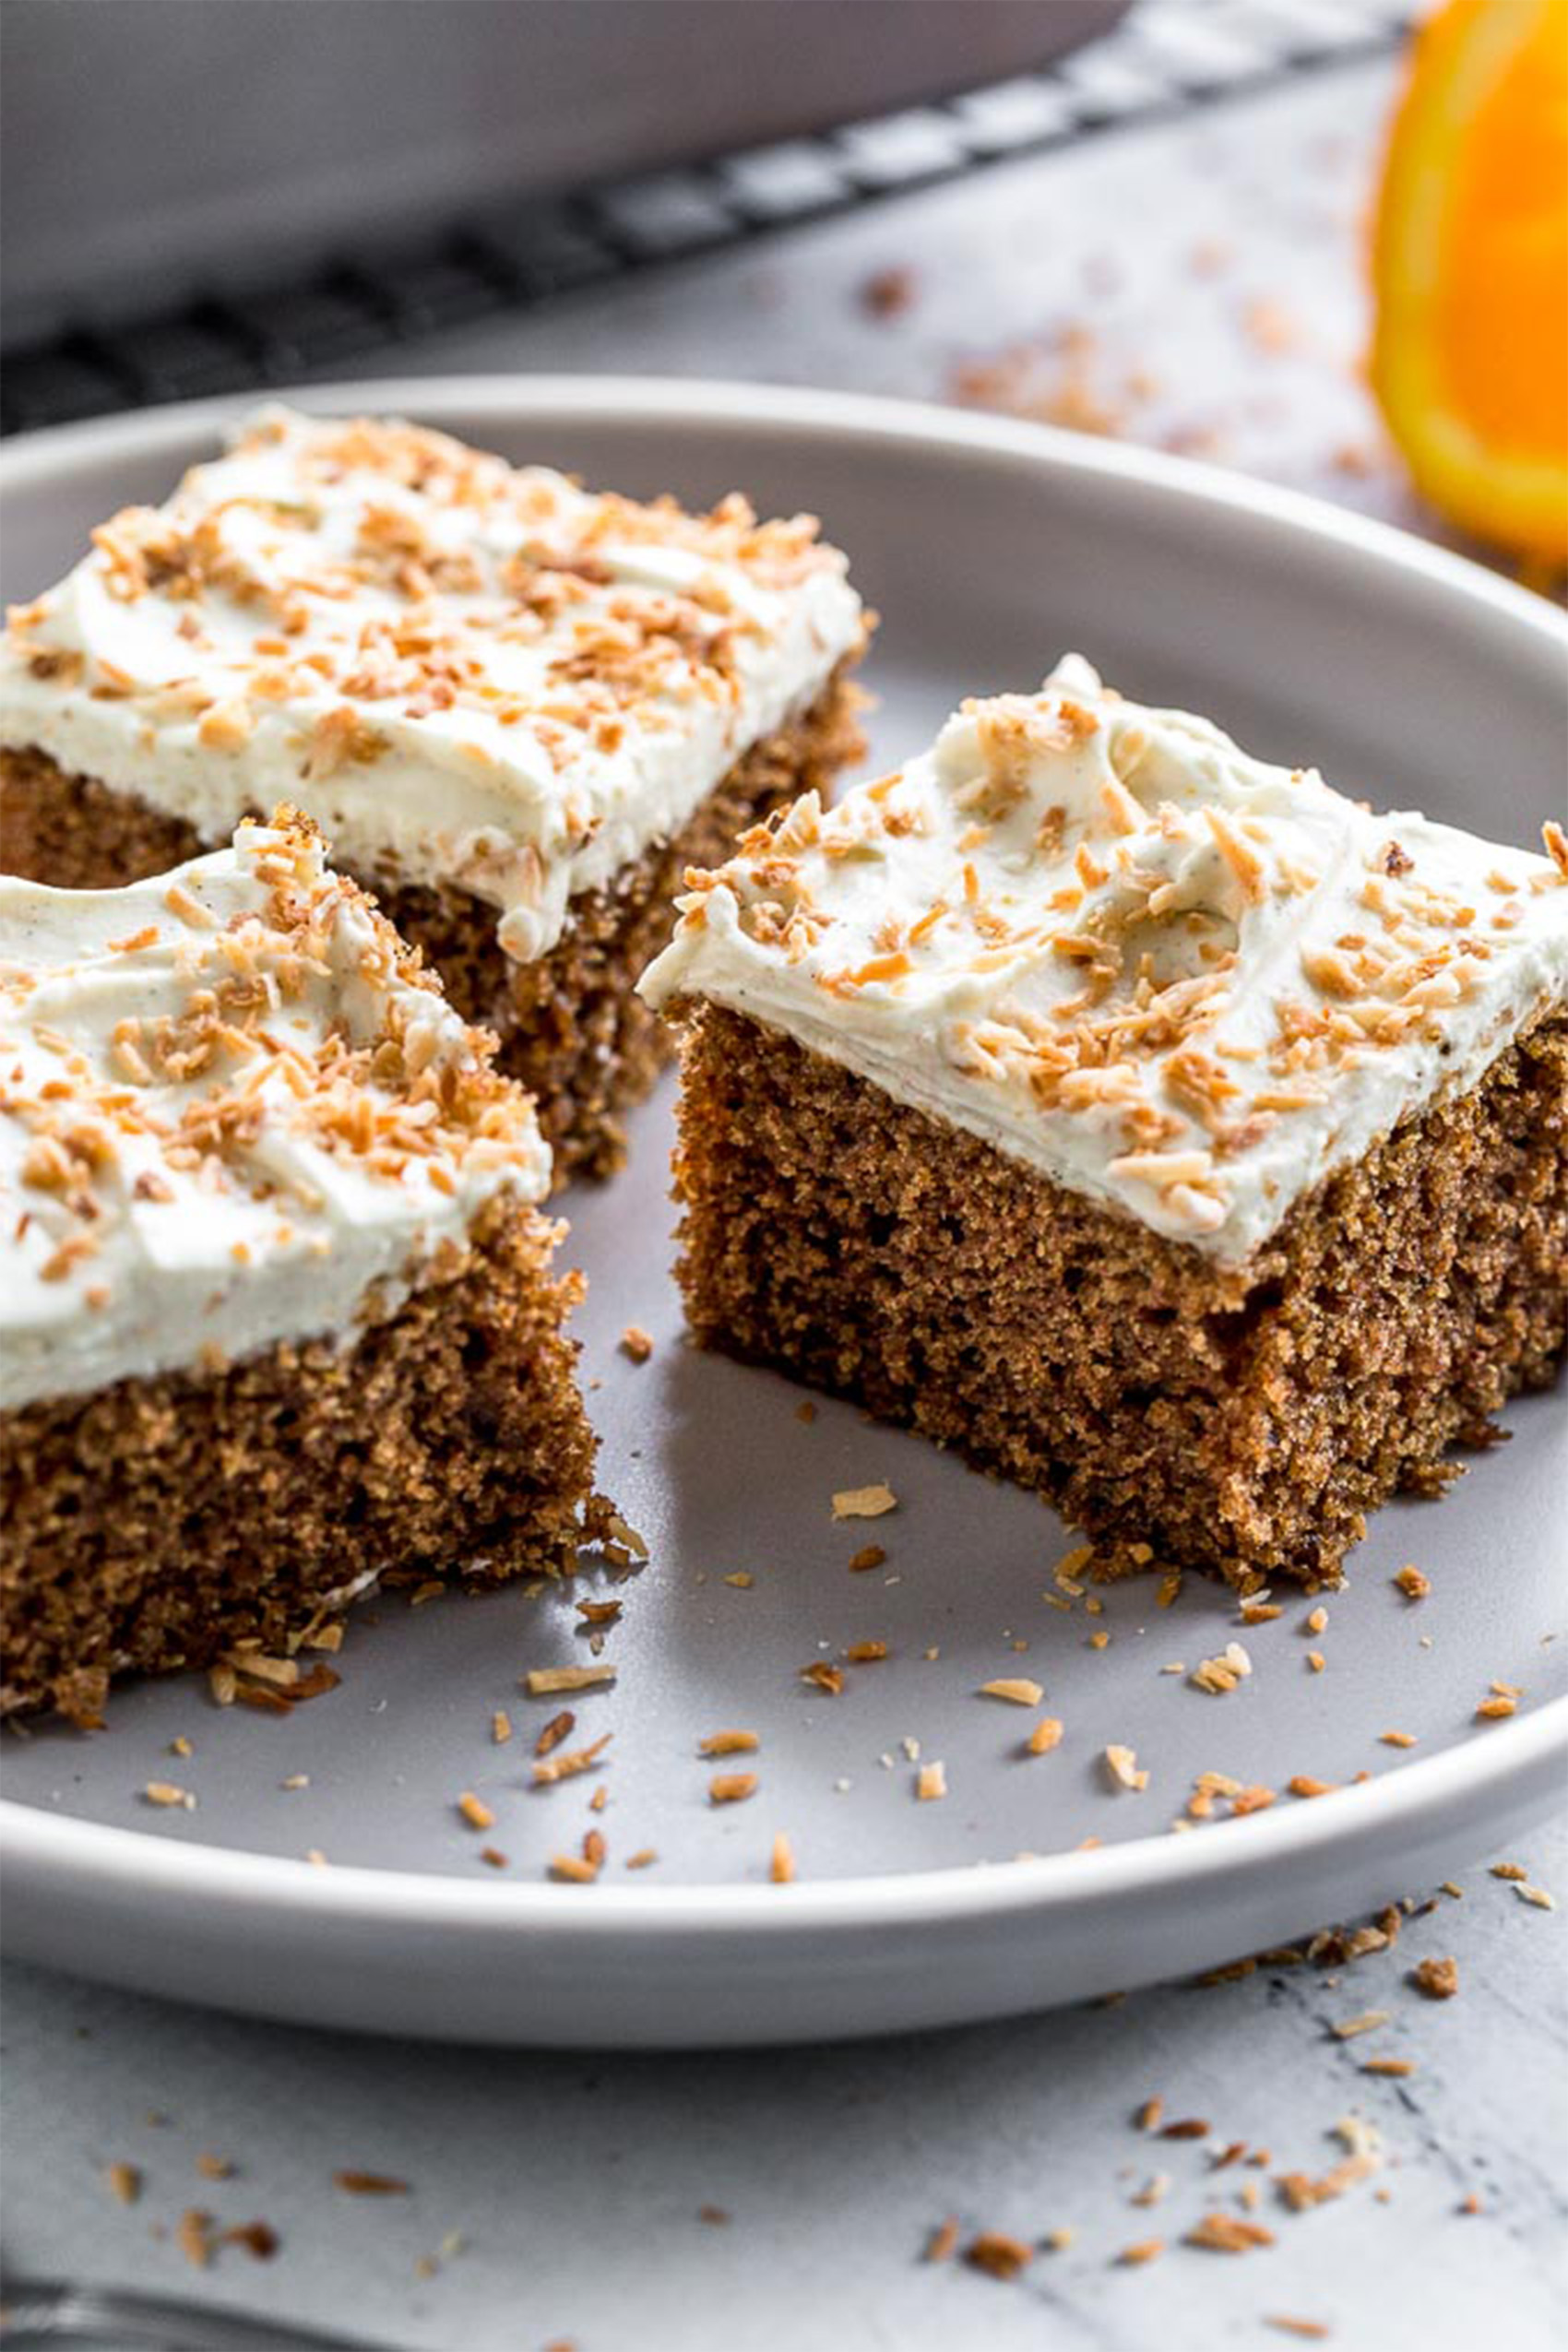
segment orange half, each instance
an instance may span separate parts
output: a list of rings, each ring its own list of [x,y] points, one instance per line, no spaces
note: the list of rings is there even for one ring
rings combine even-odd
[[[1568,563],[1568,0],[1450,0],[1420,33],[1385,160],[1372,246],[1375,316],[1371,377],[1390,429],[1423,493],[1455,523],[1539,561]]]

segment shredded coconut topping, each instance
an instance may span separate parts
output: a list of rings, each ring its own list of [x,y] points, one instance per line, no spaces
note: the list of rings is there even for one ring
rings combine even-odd
[[[1277,1227],[1296,1199],[1447,1085],[1472,1085],[1527,1017],[1568,985],[1568,873],[1557,860],[1495,847],[1413,814],[1377,814],[1331,790],[1315,772],[1265,766],[1201,718],[1127,703],[1073,655],[1037,694],[966,703],[925,754],[824,810],[814,793],[742,839],[737,857],[715,873],[690,873],[678,934],[641,983],[651,1004],[704,995],[778,1028],[926,1112],[970,1131],[1051,1177],[1228,1263],[1243,1262]]]
[[[684,820],[742,753],[813,700],[861,636],[861,613],[838,552],[819,544],[812,517],[760,522],[738,496],[705,515],[588,491],[548,469],[517,469],[439,434],[398,422],[315,422],[274,406],[245,422],[224,457],[193,469],[162,508],[127,508],[94,533],[91,552],[55,589],[13,612],[0,665],[0,737],[192,822],[204,839],[225,839],[244,813],[288,797],[310,811],[347,865],[410,882],[457,884],[495,907],[502,946],[520,959],[541,955],[560,933],[570,896],[598,885]]]
[[[334,1334],[346,1345],[373,1302],[390,1312],[439,1252],[460,1247],[480,1206],[503,1189],[535,1202],[547,1190],[551,1162],[528,1099],[488,1066],[478,1040],[362,891],[327,868],[320,838],[305,821],[281,809],[269,826],[242,825],[232,848],[119,891],[71,892],[0,879],[0,1218],[8,1260],[0,1295],[0,1407],[88,1391],[120,1378],[232,1360],[277,1342]]]

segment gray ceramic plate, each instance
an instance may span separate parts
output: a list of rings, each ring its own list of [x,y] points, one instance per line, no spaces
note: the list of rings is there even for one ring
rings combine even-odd
[[[580,1738],[612,1729],[597,1815],[589,1778],[530,1791],[528,1748],[549,1706],[518,1693],[524,1669],[587,1656],[568,1592],[362,1604],[350,1625],[339,1689],[282,1718],[215,1707],[196,1679],[125,1691],[105,1733],[8,1740],[6,1938],[15,1952],[161,1993],[317,2023],[515,2041],[661,2045],[858,2034],[1032,2009],[1229,1960],[1455,1871],[1552,1806],[1568,1753],[1564,1486],[1568,1444],[1561,1394],[1532,1400],[1447,1501],[1383,1513],[1314,1638],[1301,1597],[1244,1637],[1255,1671],[1232,1696],[1207,1697],[1177,1674],[1238,1634],[1227,1596],[1194,1580],[1170,1610],[1146,1584],[1110,1591],[1101,1615],[1051,1606],[1053,1569],[1073,1539],[1039,1504],[832,1403],[805,1424],[790,1384],[685,1349],[669,1277],[668,1092],[636,1120],[633,1165],[611,1188],[566,1203],[592,1293],[580,1326],[607,1481],[652,1548],[605,1647],[620,1682],[576,1704]],[[742,483],[765,509],[820,511],[885,620],[871,668],[879,759],[918,744],[960,694],[1030,684],[1070,645],[1144,697],[1186,700],[1276,757],[1316,760],[1341,784],[1524,841],[1561,792],[1565,630],[1547,606],[1458,561],[1364,522],[1178,463],[1012,424],[849,398],[685,385],[502,380],[368,386],[308,401],[398,410],[631,489],[705,499]],[[212,440],[214,411],[184,410],[22,442],[4,457],[6,591],[33,591],[72,559],[89,526],[125,500],[154,496]],[[1195,1776],[1209,1770],[1280,1790],[1297,1774],[1355,1786],[1171,1835]],[[761,1734],[756,1797],[716,1810],[696,1739],[728,1725]],[[1038,1679],[1066,1735],[1051,1755],[1019,1755],[1029,1717],[977,1692],[993,1677]],[[832,1699],[801,1682],[800,1667],[869,1639],[890,1646]],[[545,1864],[599,1826],[611,1859],[595,1886],[548,1883]],[[831,1494],[884,1479],[899,1507],[874,1527],[832,1523]],[[1113,1794],[1099,1759],[1110,1741],[1135,1747],[1148,1788]],[[946,1765],[947,1800],[916,1802],[911,1749]],[[1513,1720],[1474,1722],[1493,1677],[1524,1688]],[[185,1785],[197,1809],[158,1812],[138,1795],[149,1778]],[[462,1825],[453,1802],[472,1789],[498,1816],[487,1839]],[[766,1883],[775,1832],[793,1841],[799,1882]],[[1433,1590],[1412,1606],[1390,1581],[1412,1559]],[[634,1321],[658,1343],[638,1367],[615,1344]],[[849,1557],[874,1534],[886,1564],[851,1574]],[[496,1706],[519,1727],[509,1746],[489,1739]]]

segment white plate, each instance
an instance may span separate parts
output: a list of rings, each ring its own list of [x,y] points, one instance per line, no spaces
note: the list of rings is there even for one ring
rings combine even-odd
[[[117,1695],[105,1735],[45,1728],[9,1749],[5,1934],[13,1952],[175,1997],[317,2023],[507,2041],[657,2046],[863,2034],[1037,2008],[1224,1961],[1429,1882],[1526,1826],[1559,1798],[1568,1741],[1562,1394],[1532,1399],[1448,1500],[1381,1514],[1315,1640],[1301,1597],[1245,1639],[1256,1670],[1233,1696],[1212,1699],[1159,1669],[1220,1649],[1238,1631],[1226,1595],[1196,1579],[1167,1612],[1146,1584],[1111,1590],[1099,1617],[1043,1600],[1069,1538],[1040,1505],[836,1404],[804,1425],[787,1383],[684,1349],[667,1265],[669,1092],[636,1119],[633,1167],[609,1189],[567,1202],[592,1297],[580,1323],[606,1480],[653,1547],[607,1645],[620,1686],[576,1703],[581,1736],[612,1728],[603,1813],[588,1813],[589,1780],[529,1791],[528,1747],[547,1709],[517,1691],[522,1669],[585,1655],[569,1593],[371,1603],[351,1621],[339,1690],[282,1719],[212,1706],[200,1681],[179,1678]],[[1566,631],[1546,605],[1444,553],[1307,502],[1167,459],[1005,422],[838,397],[683,384],[501,379],[312,389],[308,405],[396,410],[630,489],[704,499],[742,483],[765,510],[818,510],[885,618],[871,670],[879,759],[918,744],[960,694],[1033,684],[1062,648],[1079,646],[1141,697],[1188,701],[1274,756],[1318,760],[1340,784],[1526,840],[1560,790]],[[6,592],[35,591],[72,558],[87,528],[125,499],[160,496],[178,467],[210,446],[215,410],[98,423],[14,445],[2,457]],[[1298,1773],[1358,1786],[1173,1835],[1167,1826],[1205,1769],[1280,1789]],[[697,1735],[731,1724],[759,1730],[761,1790],[749,1804],[710,1808]],[[1020,1759],[1027,1717],[976,1693],[1004,1674],[1036,1677],[1067,1733],[1054,1754]],[[835,1701],[801,1683],[798,1668],[867,1637],[892,1646]],[[885,1478],[901,1507],[875,1526],[831,1524],[831,1492]],[[612,1859],[594,1887],[547,1883],[545,1861],[601,1827]],[[1152,1780],[1144,1795],[1111,1794],[1098,1759],[1108,1741],[1134,1746]],[[906,1740],[947,1766],[948,1800],[917,1803]],[[1494,1676],[1525,1687],[1515,1719],[1478,1726],[1472,1712]],[[149,1777],[187,1785],[199,1810],[159,1812],[137,1797]],[[499,1816],[488,1841],[459,1823],[453,1800],[473,1788]],[[800,1882],[766,1883],[775,1831],[792,1837]],[[654,1360],[634,1367],[614,1345],[631,1320],[656,1335]],[[1411,1558],[1431,1575],[1432,1597],[1412,1607],[1390,1579]],[[851,1575],[849,1556],[873,1534],[887,1545],[885,1568]],[[509,1746],[490,1743],[491,1709],[506,1705],[520,1729]],[[651,1845],[661,1859],[628,1876],[624,1858]]]

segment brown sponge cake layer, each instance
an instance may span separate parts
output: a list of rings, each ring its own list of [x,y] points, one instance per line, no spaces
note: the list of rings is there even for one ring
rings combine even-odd
[[[1046,1496],[1123,1566],[1158,1560],[1217,1570],[1244,1590],[1276,1575],[1314,1586],[1335,1579],[1370,1510],[1402,1488],[1431,1493],[1455,1474],[1445,1449],[1488,1437],[1488,1417],[1515,1392],[1549,1384],[1568,1336],[1568,1015],[1540,1016],[1469,1092],[1442,1098],[1299,1203],[1277,1235],[1242,1269],[1228,1269],[1039,1175],[971,1135],[926,1116],[779,1033],[710,1004],[688,1010],[677,1179],[686,1312],[698,1339],[851,1398]]]
[[[329,1342],[276,1346],[233,1365],[122,1382],[85,1396],[35,1403],[0,1417],[0,1484],[6,1530],[0,1589],[4,1603],[0,1711],[52,1705],[84,1721],[100,1714],[111,1674],[208,1666],[241,1642],[278,1654],[366,1575],[398,1570],[493,1583],[521,1574],[566,1574],[605,1512],[592,1498],[594,1443],[574,1382],[575,1347],[562,1328],[582,1280],[549,1270],[559,1229],[514,1200],[500,1199],[474,1227],[469,1245],[429,1265],[409,1299],[340,1351]]]
[[[675,835],[651,845],[608,885],[575,898],[564,935],[547,955],[528,965],[506,956],[496,939],[496,909],[461,886],[410,885],[389,873],[356,873],[406,939],[424,949],[457,1009],[500,1038],[497,1066],[534,1094],[540,1128],[554,1149],[556,1180],[609,1174],[624,1159],[625,1139],[618,1114],[645,1097],[672,1051],[663,1026],[634,993],[636,980],[670,935],[673,899],[688,866],[717,863],[729,854],[739,833],[805,790],[827,789],[837,770],[863,749],[856,716],[861,698],[841,670],[810,710],[750,748]],[[89,778],[66,775],[46,754],[26,749],[0,751],[0,853],[8,871],[63,888],[106,888],[165,870],[213,847],[188,823]]]

